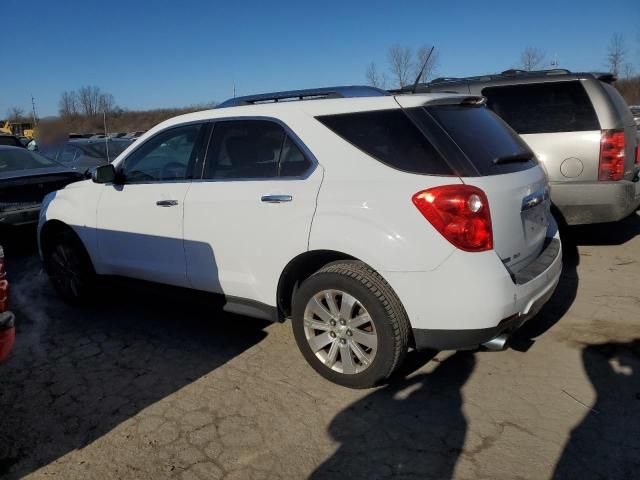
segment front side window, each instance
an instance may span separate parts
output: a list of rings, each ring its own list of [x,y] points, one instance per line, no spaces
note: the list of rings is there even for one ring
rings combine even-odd
[[[201,125],[197,124],[177,127],[162,132],[152,137],[125,159],[120,169],[126,183],[131,183],[184,180],[190,178],[190,173],[198,152],[196,147]]]
[[[300,176],[307,171],[311,163],[286,133],[282,126],[271,121],[263,120],[231,120],[216,122],[213,131],[211,138],[204,169],[204,178],[219,180],[257,179]]]
[[[527,134],[598,130],[600,126],[592,104],[585,89],[579,81],[567,81],[563,82],[550,82],[535,84],[526,84],[483,88],[482,93],[488,100],[488,106],[501,117],[519,134]]]

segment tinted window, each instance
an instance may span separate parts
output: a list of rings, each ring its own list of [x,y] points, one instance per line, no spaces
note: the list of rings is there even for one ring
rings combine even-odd
[[[33,169],[46,168],[60,165],[57,163],[35,152],[34,152],[22,148],[18,149],[0,149],[0,173],[12,171],[29,170]]]
[[[148,140],[124,160],[121,170],[127,183],[178,180],[190,178],[190,170],[197,154],[196,144],[201,125],[186,125],[161,132]]]
[[[413,173],[440,175],[451,175],[452,171],[441,156],[427,139],[406,115],[400,109],[351,113],[318,117],[318,120],[344,139],[378,160],[394,168]]]
[[[535,165],[534,155],[524,142],[496,115],[486,107],[480,106],[442,105],[424,108],[448,134],[481,175],[486,175],[510,173],[530,168]],[[531,159],[512,161],[508,158],[522,155]]]
[[[599,130],[600,128],[593,106],[584,88],[579,81],[569,81],[484,88],[482,94],[488,98],[488,106],[504,119],[514,130],[521,134]]]
[[[21,147],[23,146],[21,142],[16,138],[12,136],[8,136],[0,135],[0,145],[11,146]]]
[[[242,120],[238,121],[221,121],[215,123],[205,163],[204,179],[237,179],[270,178],[278,176],[278,162],[285,138],[284,129],[279,125],[270,121],[254,120]]]
[[[306,157],[301,150],[293,141],[290,136],[287,136],[284,143],[280,156],[280,168],[279,172],[281,177],[294,177],[301,176],[311,167],[311,162]]]

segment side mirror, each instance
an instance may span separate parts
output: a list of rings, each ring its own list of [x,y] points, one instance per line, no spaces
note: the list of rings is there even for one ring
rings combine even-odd
[[[111,163],[107,165],[99,166],[94,170],[93,170],[91,178],[94,183],[103,184],[110,183],[114,183],[116,178],[116,172],[114,167]]]

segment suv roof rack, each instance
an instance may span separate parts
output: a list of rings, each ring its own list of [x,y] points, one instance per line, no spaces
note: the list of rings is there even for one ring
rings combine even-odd
[[[515,78],[524,78],[569,75],[590,75],[601,81],[608,83],[614,82],[617,78],[614,74],[607,72],[587,72],[581,73],[573,72],[567,69],[556,68],[556,69],[539,70],[527,71],[519,69],[512,69],[506,70],[500,73],[465,77],[441,77],[434,79],[427,83],[420,84],[421,91],[428,91],[429,87],[433,85],[439,85],[448,83],[479,82],[486,82],[496,80]],[[409,86],[404,88],[395,90],[390,90],[391,93],[405,93],[410,90]]]
[[[229,107],[281,102],[319,99],[338,98],[367,97],[390,95],[387,91],[375,87],[367,86],[338,86],[336,87],[329,87],[276,92],[253,95],[231,98],[218,105],[216,108],[225,108]]]

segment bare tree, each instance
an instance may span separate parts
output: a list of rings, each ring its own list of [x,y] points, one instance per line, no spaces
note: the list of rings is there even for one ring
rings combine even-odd
[[[534,47],[526,47],[522,52],[520,56],[520,61],[523,69],[527,71],[531,71],[535,70],[539,68],[544,64],[545,58],[545,53],[541,49]]]
[[[409,81],[414,82],[420,73],[419,83],[425,83],[433,77],[439,61],[439,52],[434,48],[430,56],[429,55],[433,47],[426,45],[419,48],[416,53],[416,60],[414,68],[414,73],[413,78]],[[421,75],[420,72],[426,61],[426,65]]]
[[[68,117],[77,115],[79,110],[79,106],[78,95],[75,91],[64,91],[61,95],[59,102],[59,112],[60,116],[64,117]]]
[[[387,80],[386,76],[383,72],[379,72],[379,71],[375,62],[372,62],[367,66],[366,75],[367,80],[370,85],[375,87],[384,89],[386,88]]]
[[[108,93],[100,93],[98,100],[98,112],[111,113],[115,108],[115,101],[113,95]]]
[[[621,77],[627,80],[631,79],[634,75],[634,68],[632,63],[627,62],[622,66]]]
[[[83,114],[88,117],[93,117],[98,113],[99,109],[100,95],[101,95],[100,88],[95,86],[83,86],[78,91],[78,103]]]
[[[24,114],[25,112],[23,108],[14,106],[14,107],[9,108],[7,111],[7,116],[9,121],[13,123],[18,123],[24,118]]]
[[[412,61],[412,50],[408,47],[403,47],[396,45],[389,48],[388,53],[388,59],[391,72],[400,89],[410,83],[410,74],[414,71],[414,65]]]
[[[606,63],[611,73],[617,76],[621,70],[627,53],[623,36],[617,33],[612,36],[612,38],[608,48]]]

